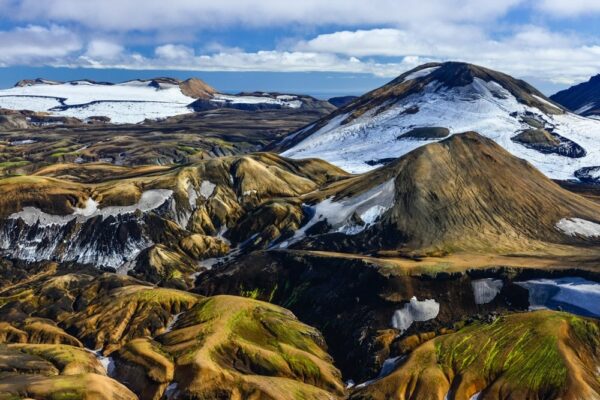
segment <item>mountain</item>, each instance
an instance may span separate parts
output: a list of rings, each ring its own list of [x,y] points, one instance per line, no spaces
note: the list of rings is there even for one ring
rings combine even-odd
[[[530,399],[535,398],[592,399],[597,398],[600,388],[596,367],[600,359],[600,352],[596,349],[600,344],[598,321],[575,317],[569,314],[544,311],[537,311],[532,313],[510,315],[498,318],[492,323],[475,322],[455,332],[437,337],[420,345],[407,356],[396,358],[381,378],[362,385],[350,398],[354,400],[379,400],[395,398],[444,400],[449,398],[460,399]],[[394,371],[394,364],[399,365]]]
[[[406,251],[431,252],[481,251],[489,253],[534,249],[551,251],[561,244],[566,245],[594,239],[577,230],[575,221],[587,221],[598,229],[600,225],[600,208],[597,204],[565,190],[542,174],[528,163],[513,156],[492,140],[473,132],[454,135],[439,142],[425,145],[374,171],[335,183],[303,198],[304,203],[311,204],[313,218],[302,228],[304,232],[314,232],[318,226],[319,235],[311,235],[293,247],[346,252],[366,251],[370,252],[388,249],[402,249]]]
[[[328,102],[332,104],[338,108],[347,105],[359,97],[357,96],[340,96],[338,97],[333,97],[328,99]]]
[[[457,399],[490,389],[490,399],[504,398],[493,389],[493,376],[501,377],[512,398],[552,397],[546,393],[563,393],[591,399],[599,390],[588,379],[597,364],[597,322],[562,313],[526,314],[529,308],[547,307],[596,318],[600,315],[597,261],[600,256],[600,205],[563,189],[525,161],[513,156],[492,140],[470,131],[423,146],[373,171],[353,176],[320,159],[294,160],[270,153],[215,157],[187,165],[129,167],[95,163],[47,165],[31,174],[0,179],[0,371],[0,391],[5,397],[98,399],[223,398],[295,399],[384,398],[405,388],[404,376],[428,382],[439,376],[438,369],[451,372],[436,393],[426,390],[434,384],[421,385],[406,398],[432,398],[463,381],[459,376],[475,376],[476,383],[458,391]],[[501,367],[515,358],[506,354],[523,338],[517,354],[536,362],[550,354],[550,366],[540,375],[526,373],[525,388],[515,386],[512,373],[523,371],[523,363]],[[414,369],[412,359],[438,359],[425,370]],[[474,363],[452,365],[452,353]],[[484,347],[483,337],[497,338],[498,346]],[[364,383],[346,389],[341,377]],[[479,366],[492,359],[489,375]],[[473,347],[487,351],[471,358]],[[539,332],[541,349],[530,332]]]
[[[193,78],[184,81],[167,77],[161,77],[147,80],[138,79],[115,84],[106,82],[97,82],[90,80],[81,80],[62,82],[40,79],[19,81],[13,88],[0,90],[0,108],[12,110],[27,110],[37,112],[46,112],[55,117],[72,117],[84,121],[88,121],[100,118],[109,118],[112,123],[138,123],[148,119],[160,119],[193,112],[221,108],[229,108],[245,110],[303,109],[308,111],[331,112],[336,108],[326,101],[321,101],[308,96],[261,92],[232,95],[223,94],[199,79]]]
[[[35,264],[19,267],[2,260],[0,278],[12,280],[0,289],[3,298],[15,297],[20,300],[6,302],[0,308],[0,399],[27,398],[49,400],[55,399],[144,400],[167,398],[195,398],[212,399],[235,398],[335,400],[342,397],[345,391],[340,374],[333,364],[320,331],[301,323],[289,310],[264,302],[239,296],[216,296],[208,298],[184,291],[157,287],[130,277],[91,270],[60,267],[53,263]],[[19,279],[13,272],[24,268],[33,274]]]
[[[374,379],[400,362],[396,346],[416,346],[478,315],[498,314],[537,307],[565,310],[584,316],[600,317],[600,309],[593,304],[600,291],[597,263],[600,252],[600,205],[572,192],[566,191],[527,162],[512,155],[492,140],[473,132],[467,132],[425,145],[380,168],[360,175],[338,176],[316,190],[300,195],[298,202],[290,198],[278,200],[280,220],[284,222],[295,204],[302,204],[300,224],[293,227],[294,233],[272,238],[264,250],[241,253],[214,264],[197,278],[195,292],[205,295],[248,293],[290,309],[302,320],[319,329],[330,345],[330,351],[344,375],[358,382]],[[243,221],[226,236],[231,239],[240,231],[264,240],[266,231]],[[245,220],[268,220],[266,211],[276,208],[266,204],[249,214]],[[404,375],[388,384],[390,391],[404,389]],[[471,348],[479,345],[479,336],[471,339],[460,336]],[[577,388],[564,385],[560,389],[577,393]],[[593,370],[593,361],[585,365],[586,374]],[[376,398],[395,398],[388,391]],[[584,342],[582,348],[593,349],[594,343]],[[368,399],[371,392],[356,391]],[[416,395],[409,399],[430,398]],[[475,389],[483,390],[488,382]]]
[[[600,148],[597,143],[600,136],[600,122],[575,115],[553,102],[527,83],[496,71],[465,63],[450,62],[425,64],[401,75],[389,83],[338,109],[328,117],[297,131],[279,143],[284,156],[295,158],[315,157],[324,159],[350,172],[363,172],[384,164],[416,148],[454,133],[476,131],[494,140],[513,154],[529,161],[548,176],[557,179],[572,179],[578,169],[600,166]]]
[[[600,116],[600,74],[592,77],[589,81],[581,83],[552,95],[550,98],[557,103],[580,115],[591,117],[596,116]]]
[[[0,202],[0,247],[6,256],[27,261],[57,260],[117,269],[154,282],[164,281],[176,270],[192,273],[197,269],[188,267],[196,261],[264,248],[287,248],[355,253],[400,252],[407,254],[443,254],[465,251],[493,254],[535,251],[539,254],[574,254],[597,240],[600,233],[600,205],[563,189],[526,162],[513,156],[492,140],[470,131],[423,146],[376,170],[355,177],[321,160],[292,160],[268,153],[210,159],[183,167],[168,168],[146,167],[131,169],[106,165],[58,165],[41,169],[36,175],[6,178],[0,181],[0,190],[4,195]],[[180,274],[171,284],[185,287],[191,283]]]
[[[260,92],[243,92],[235,95],[217,94],[207,99],[199,99],[192,103],[188,106],[195,111],[202,111],[221,108],[228,108],[248,111],[290,109],[300,109],[308,111],[317,111],[325,113],[331,112],[335,110],[335,106],[326,101],[317,99],[306,95],[300,95],[276,93]]]
[[[29,261],[53,260],[94,265],[99,268],[119,269],[144,279],[185,288],[191,281],[189,275],[203,268],[197,262],[208,258],[226,255],[231,249],[246,243],[261,247],[282,236],[291,235],[302,223],[303,215],[298,196],[317,189],[327,182],[348,176],[339,169],[319,160],[295,161],[266,153],[247,156],[210,159],[186,167],[129,169],[105,165],[58,165],[40,170],[39,175],[14,177],[0,180],[0,191],[5,195],[0,203],[0,247],[5,257]]]

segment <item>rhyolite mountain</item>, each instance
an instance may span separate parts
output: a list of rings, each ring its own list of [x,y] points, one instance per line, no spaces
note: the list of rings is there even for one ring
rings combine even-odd
[[[574,123],[594,127],[595,121],[566,112],[527,84],[500,73],[467,64],[449,63],[423,66],[325,116],[320,105],[276,108],[279,101],[295,106],[304,100],[281,94],[249,93],[240,96],[255,108],[239,105],[240,97],[208,93],[195,99],[198,112],[137,124],[112,125],[105,119],[83,122],[39,112],[2,111],[0,199],[0,400],[31,399],[118,400],[258,399],[262,400],[421,399],[599,399],[598,363],[600,359],[600,200],[593,185],[554,181],[535,166],[555,162],[555,172],[576,170],[577,177],[592,183],[600,174],[587,163],[593,155],[594,131],[570,131]],[[158,95],[184,96],[179,82],[164,78],[119,85],[82,81],[72,84],[44,81],[23,83],[17,90],[64,90],[73,100],[83,93],[141,93],[147,106]],[[311,130],[332,127],[312,144],[330,145],[370,170],[354,175],[324,160],[291,158],[263,151],[270,142],[296,147],[315,137]],[[112,102],[113,110],[127,114],[129,103]],[[64,118],[47,127],[45,118]],[[413,143],[398,154],[395,146]],[[344,129],[368,121],[360,130]],[[393,131],[393,140],[377,142]],[[195,89],[211,92],[198,82]]]
[[[317,157],[328,161],[350,172],[363,172],[384,164],[416,148],[455,133],[474,131],[494,140],[514,155],[527,160],[552,179],[573,179],[578,169],[600,166],[600,122],[570,113],[563,107],[549,99],[529,84],[505,74],[482,67],[464,63],[448,62],[426,64],[407,72],[385,85],[366,94],[333,112],[330,116],[299,130],[281,141],[279,147],[285,156],[296,158]]]
[[[545,377],[525,387],[507,386],[517,399],[535,393],[592,393],[597,389],[587,378],[594,375],[596,322],[552,313],[521,317],[526,326],[480,314],[522,311],[541,303],[594,315],[594,282],[584,280],[579,296],[567,296],[558,304],[550,300],[563,289],[529,290],[523,282],[582,274],[595,280],[599,277],[584,256],[597,260],[600,205],[562,188],[491,140],[469,131],[422,147],[379,169],[353,176],[321,160],[293,160],[267,153],[210,159],[193,165],[164,169],[130,170],[103,165],[104,171],[58,165],[44,170],[44,175],[6,178],[1,181],[4,255],[14,260],[0,262],[0,342],[6,343],[7,376],[0,384],[7,394],[49,399],[72,391],[84,399],[92,389],[125,399],[200,398],[334,399],[347,397],[374,398],[403,389],[403,376],[413,369],[397,360],[411,355],[430,354],[430,345],[439,342],[446,348],[476,332],[470,346],[490,329],[512,332],[496,359],[506,360],[514,340],[532,329],[541,330],[555,318],[577,329],[575,338],[546,334],[553,354],[591,354],[556,365],[560,380]],[[493,385],[477,376],[477,385],[460,391],[468,396]],[[450,365],[456,375],[447,378],[446,386],[459,385],[460,374],[471,370]],[[342,383],[342,377],[366,383],[348,391]],[[122,274],[106,273],[102,265],[117,267]],[[95,358],[85,357],[84,348],[95,350]],[[415,389],[412,398],[431,393]],[[530,348],[527,356],[544,356]],[[218,257],[218,262],[206,262],[206,257]],[[505,371],[494,364],[494,374]],[[449,351],[439,356],[444,363]]]
[[[554,101],[574,112],[580,115],[589,117],[600,116],[600,74],[590,78],[587,82],[580,83],[569,88],[558,92],[550,97]]]
[[[525,310],[529,305],[528,290],[515,285],[520,280],[551,276],[556,268],[591,266],[597,260],[600,235],[599,204],[563,189],[528,163],[513,156],[492,140],[470,132],[425,145],[378,169],[364,174],[338,178],[315,191],[300,196],[304,221],[293,235],[282,235],[263,250],[243,254],[199,275],[195,290],[204,295],[247,292],[289,308],[303,320],[319,328],[330,341],[330,350],[344,374],[358,382],[373,377],[391,352],[389,345],[396,333],[387,331],[391,325],[418,335],[421,328],[429,332],[461,321],[464,316],[488,311]],[[415,325],[410,318],[392,323],[396,310],[415,308]],[[490,294],[489,300],[480,300],[473,293],[479,286]],[[255,212],[254,217],[263,219],[267,214]],[[433,314],[424,313],[430,305]],[[296,202],[286,199],[291,208]]]
[[[495,253],[533,250],[550,252],[558,245],[583,245],[595,240],[600,223],[600,208],[596,203],[561,188],[526,162],[518,159],[491,140],[471,131],[421,147],[377,170],[354,177],[321,160],[294,160],[268,153],[217,158],[178,168],[115,169],[109,166],[87,166],[60,165],[43,169],[35,176],[6,178],[0,182],[0,189],[6,194],[0,201],[0,247],[7,256],[28,261],[54,260],[94,265],[139,273],[144,270],[158,282],[171,276],[170,271],[184,269],[190,274],[198,267],[186,267],[198,260],[226,255],[233,247],[236,251],[275,247],[287,247],[360,253],[393,250],[423,253],[465,250]],[[187,280],[180,276],[180,284]]]

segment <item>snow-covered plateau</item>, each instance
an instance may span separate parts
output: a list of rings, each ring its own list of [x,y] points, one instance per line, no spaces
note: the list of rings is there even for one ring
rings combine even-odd
[[[116,84],[95,83],[88,81],[77,81],[62,83],[48,81],[26,86],[18,86],[0,91],[0,108],[15,110],[27,110],[37,112],[47,112],[53,116],[72,117],[84,120],[91,117],[101,116],[110,118],[112,123],[138,123],[148,119],[159,119],[194,112],[190,105],[197,100],[184,94],[180,86],[173,83],[163,83],[157,84],[150,81],[135,80]],[[300,108],[303,103],[296,95],[272,95],[268,93],[261,93],[254,95],[228,95],[216,93],[208,101],[218,104],[246,104],[250,105],[263,104],[276,105],[286,108]]]

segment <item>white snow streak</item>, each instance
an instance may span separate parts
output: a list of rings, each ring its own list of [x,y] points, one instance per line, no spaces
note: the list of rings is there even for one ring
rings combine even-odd
[[[21,211],[10,215],[8,219],[21,219],[28,225],[33,225],[37,223],[41,226],[58,225],[65,225],[75,218],[80,222],[99,216],[103,218],[133,213],[139,210],[143,213],[153,210],[159,207],[172,196],[173,191],[165,189],[156,189],[143,192],[139,201],[135,204],[128,206],[111,206],[99,209],[97,202],[90,198],[86,202],[85,208],[76,208],[72,214],[63,216],[50,214],[46,213],[35,207],[26,207]]]

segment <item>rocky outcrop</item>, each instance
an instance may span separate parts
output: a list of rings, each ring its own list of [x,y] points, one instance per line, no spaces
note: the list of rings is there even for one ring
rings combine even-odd
[[[303,321],[321,330],[328,342],[330,351],[346,378],[360,382],[377,375],[385,359],[390,356],[390,340],[385,339],[394,327],[394,319],[398,310],[402,310],[414,298],[414,302],[432,301],[439,307],[434,317],[421,320],[415,316],[410,324],[396,327],[404,329],[404,335],[409,336],[419,332],[436,331],[475,314],[528,308],[527,291],[513,284],[506,274],[497,273],[504,281],[502,288],[486,302],[479,301],[471,283],[487,276],[462,272],[445,272],[445,268],[425,266],[414,269],[396,268],[386,260],[337,253],[278,250],[265,252],[254,252],[242,259],[212,269],[199,276],[196,291],[204,295],[225,293],[238,295],[251,294],[260,299],[270,301],[290,309]],[[390,338],[397,336],[399,331],[395,329]]]
[[[556,154],[567,157],[574,158],[586,157],[586,151],[576,143],[561,136],[550,132],[544,129],[528,129],[511,138],[511,140],[524,146],[538,151],[545,154]]]
[[[398,140],[406,139],[421,140],[431,140],[445,138],[450,134],[450,130],[446,128],[440,127],[421,127],[419,128],[414,128],[409,131],[398,136]]]
[[[263,238],[252,247],[266,247],[279,238],[289,236],[300,226],[303,216],[299,199],[277,200],[284,197],[296,197],[316,189],[328,182],[347,176],[340,170],[319,160],[291,161],[272,154],[262,153],[256,155],[208,160],[176,170],[146,168],[123,184],[118,180],[111,179],[110,169],[99,168],[81,175],[88,180],[90,174],[101,180],[87,185],[69,177],[53,178],[39,176],[8,178],[0,181],[0,192],[5,194],[0,203],[0,246],[6,256],[27,261],[53,260],[114,268],[125,272],[134,268],[134,275],[160,284],[174,279],[176,287],[187,287],[183,275],[197,272],[196,261],[222,256],[229,250],[228,238],[233,241],[233,246],[240,245],[256,234]],[[128,177],[127,171],[117,169],[121,173]]]
[[[328,101],[336,107],[338,108],[343,107],[350,103],[358,98],[358,96],[341,96],[337,97],[333,97],[328,99]]]

